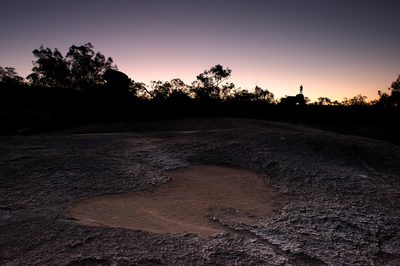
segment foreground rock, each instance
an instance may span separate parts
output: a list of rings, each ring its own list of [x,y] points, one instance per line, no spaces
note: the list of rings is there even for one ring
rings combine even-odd
[[[0,265],[7,265],[185,265],[247,265],[252,264],[281,265],[395,265],[400,259],[400,151],[399,147],[380,141],[336,134],[298,126],[252,120],[224,119],[183,119],[183,120],[126,125],[91,126],[57,134],[7,137],[0,137]],[[165,170],[200,164],[224,164],[240,166],[258,172],[267,184],[276,188],[289,199],[275,215],[262,218],[256,224],[238,223],[226,216],[212,218],[233,231],[225,232],[203,237],[192,234],[157,234],[144,231],[85,225],[68,217],[65,210],[77,201],[97,196],[149,188],[168,182],[169,178],[162,174]]]

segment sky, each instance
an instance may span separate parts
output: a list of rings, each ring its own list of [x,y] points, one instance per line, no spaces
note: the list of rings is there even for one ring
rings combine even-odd
[[[94,52],[98,51],[107,57],[112,57],[119,70],[125,73],[133,80],[149,84],[153,80],[169,81],[180,77],[187,85],[196,79],[197,75],[218,64],[233,71],[228,81],[243,89],[252,90],[256,85],[273,93],[278,98],[299,93],[299,86],[304,85],[303,93],[313,101],[320,97],[326,97],[341,102],[344,97],[351,98],[358,94],[368,96],[367,101],[379,98],[377,91],[386,91],[400,73],[400,15],[400,1],[370,0],[242,0],[117,0],[113,1],[93,0],[44,1],[20,0],[0,0],[0,67],[15,67],[20,76],[25,77],[32,72],[33,51],[43,44],[44,48],[57,48],[65,56],[72,44],[79,46],[89,42],[94,46]]]

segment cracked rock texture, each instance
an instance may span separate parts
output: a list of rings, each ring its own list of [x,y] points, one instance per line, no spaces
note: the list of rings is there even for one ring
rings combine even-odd
[[[229,118],[186,118],[177,120],[131,123],[100,124],[40,135],[0,137],[0,265],[300,265],[400,265],[400,147],[381,141],[332,133],[295,125],[254,120]],[[234,223],[221,216],[212,219],[232,229],[232,233],[220,233],[207,237],[201,237],[191,234],[156,234],[143,231],[104,227],[88,226],[69,218],[65,211],[74,202],[96,196],[145,189],[168,182],[169,178],[162,174],[164,170],[206,163],[236,165],[260,173],[268,185],[278,188],[288,199],[276,215],[262,218],[257,224]]]

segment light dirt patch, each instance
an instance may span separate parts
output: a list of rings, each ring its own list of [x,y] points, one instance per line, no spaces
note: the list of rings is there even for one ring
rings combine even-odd
[[[211,235],[218,232],[231,230],[213,220],[225,220],[234,222],[257,223],[259,218],[268,216],[279,209],[279,202],[283,196],[275,189],[267,186],[259,175],[247,169],[231,166],[197,165],[188,167],[170,170],[163,173],[172,179],[167,183],[151,189],[120,194],[100,196],[75,203],[68,210],[70,216],[86,224],[143,230],[158,233],[192,233],[202,236]]]

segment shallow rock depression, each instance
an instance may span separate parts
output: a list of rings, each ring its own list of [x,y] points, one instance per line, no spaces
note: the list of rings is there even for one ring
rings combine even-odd
[[[214,234],[223,231],[233,232],[229,227],[224,227],[214,219],[224,219],[251,224],[258,223],[258,219],[269,216],[274,211],[278,209],[277,200],[280,200],[277,190],[267,186],[260,176],[249,170],[242,168],[230,166],[204,165],[196,165],[167,171],[163,173],[172,179],[169,182],[154,188],[121,194],[101,196],[81,201],[71,206],[68,210],[70,216],[87,224],[135,229],[158,233],[194,233],[202,236]]]

